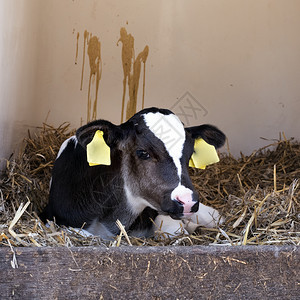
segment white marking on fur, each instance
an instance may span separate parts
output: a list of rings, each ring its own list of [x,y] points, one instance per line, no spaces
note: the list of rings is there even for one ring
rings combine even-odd
[[[209,228],[215,227],[219,224],[225,223],[224,222],[224,218],[222,217],[221,216],[217,210],[211,207],[209,207],[201,203],[199,203],[199,207],[198,211],[193,214],[186,222],[186,229],[190,232],[188,233],[193,233],[196,229],[197,227],[201,226]]]
[[[172,114],[166,115],[159,113],[148,113],[143,115],[146,124],[156,137],[162,141],[167,151],[172,158],[176,167],[178,172],[179,180],[181,180],[182,167],[180,162],[180,158],[182,157],[184,143],[185,141],[185,130],[180,120],[176,115]]]
[[[225,220],[219,213],[218,211],[211,207],[206,206],[200,203],[199,204],[199,208],[197,212],[192,215],[190,219],[176,220],[172,219],[170,216],[160,215],[157,216],[154,222],[155,222],[154,229],[158,234],[165,233],[169,235],[170,238],[175,237],[183,233],[186,234],[192,234],[200,226],[206,227],[208,228],[217,227],[218,224],[223,224]]]
[[[181,234],[188,234],[188,233],[184,228],[184,223],[180,220],[175,220],[170,217],[171,216],[163,215],[158,215],[155,219],[155,231],[157,235],[160,235],[165,234],[169,236],[167,237],[173,237],[177,236]]]
[[[173,190],[171,194],[171,198],[172,200],[176,200],[176,196],[177,197],[181,198],[180,197],[186,194],[188,194],[192,195],[193,193],[193,191],[191,189],[187,188],[179,183],[177,187]]]
[[[132,192],[125,182],[124,186],[127,202],[133,214],[138,215],[148,206],[156,210],[153,205],[151,205],[148,201],[143,198],[138,196],[134,196]]]
[[[77,233],[83,236],[84,237],[92,237],[96,235],[94,234],[93,234],[86,230],[81,228],[70,228],[70,230],[71,234],[73,229],[76,233]]]
[[[74,149],[76,146],[78,141],[77,140],[76,136],[74,136],[76,135],[72,136],[63,142],[60,148],[56,159],[58,159],[67,146],[70,141],[73,140],[75,144]]]

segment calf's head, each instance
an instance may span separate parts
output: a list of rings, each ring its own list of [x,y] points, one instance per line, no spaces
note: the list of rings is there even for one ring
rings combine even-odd
[[[143,109],[126,122],[118,126],[104,120],[94,121],[80,128],[77,132],[78,141],[84,147],[91,142],[97,130],[102,130],[105,142],[111,148],[111,166],[97,166],[101,168],[116,168],[123,179],[127,200],[133,212],[139,214],[147,205],[153,208],[161,214],[167,214],[176,219],[187,217],[198,210],[199,200],[198,195],[194,189],[188,173],[188,165],[194,150],[195,140],[202,139],[217,149],[225,143],[225,135],[218,129],[211,125],[204,125],[185,128],[177,116],[168,110],[155,108]]]

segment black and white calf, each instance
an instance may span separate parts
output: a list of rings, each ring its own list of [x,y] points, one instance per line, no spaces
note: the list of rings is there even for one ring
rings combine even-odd
[[[207,125],[185,128],[177,116],[167,109],[149,108],[139,112],[126,122],[118,126],[104,120],[94,121],[78,129],[75,136],[71,137],[62,144],[53,168],[49,202],[41,217],[43,221],[55,219],[58,224],[74,227],[84,227],[88,232],[105,238],[109,238],[120,233],[115,221],[119,219],[129,233],[136,236],[148,236],[153,234],[155,230],[150,218],[156,221],[159,227],[163,221],[162,230],[174,234],[181,223],[187,231],[192,231],[199,225],[214,227],[220,217],[216,210],[199,203],[199,197],[193,186],[188,173],[189,161],[194,151],[195,140],[201,138],[218,149],[225,143],[225,135],[218,129],[211,125]],[[110,164],[90,166],[87,160],[87,147],[99,129],[103,134],[104,141],[110,150]],[[185,226],[188,219],[192,222]]]

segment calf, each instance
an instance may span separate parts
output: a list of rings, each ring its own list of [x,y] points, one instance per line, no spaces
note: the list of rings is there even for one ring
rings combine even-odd
[[[168,225],[172,219],[177,225],[181,222],[186,225],[187,219],[195,219],[191,222],[212,226],[219,215],[217,211],[201,204],[199,210],[199,197],[193,186],[188,173],[189,162],[194,152],[195,141],[202,139],[217,149],[224,144],[225,136],[220,130],[211,125],[207,125],[185,128],[177,116],[167,109],[149,108],[143,110],[136,114],[126,122],[118,126],[104,120],[94,121],[78,129],[75,136],[71,137],[62,144],[53,168],[50,191],[49,202],[41,216],[42,220],[54,220],[59,224],[74,227],[83,227],[89,232],[104,238],[109,238],[119,233],[119,228],[115,225],[118,218],[130,234],[137,236],[148,236],[153,234],[153,224],[150,219],[155,219],[158,215],[157,224],[163,219]]]

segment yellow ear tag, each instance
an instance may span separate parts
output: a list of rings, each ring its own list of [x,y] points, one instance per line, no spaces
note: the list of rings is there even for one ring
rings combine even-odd
[[[194,152],[189,162],[189,166],[192,167],[196,168],[205,169],[206,166],[220,161],[218,155],[214,146],[209,144],[202,139],[196,139],[195,141],[194,148]]]
[[[94,136],[92,141],[87,145],[87,160],[90,166],[103,165],[109,165],[111,164],[110,153],[110,149],[108,145],[106,143],[103,137],[103,131],[97,130]]]

